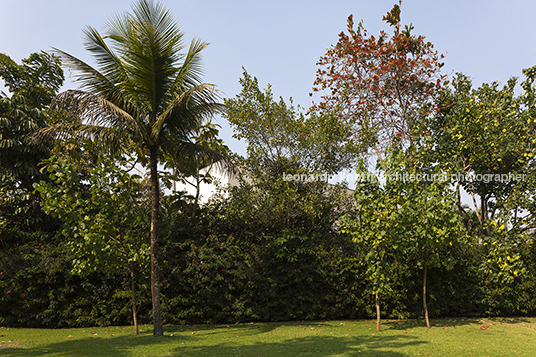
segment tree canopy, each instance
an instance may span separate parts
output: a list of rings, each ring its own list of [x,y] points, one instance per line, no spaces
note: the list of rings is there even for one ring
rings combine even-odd
[[[441,89],[445,77],[438,72],[443,65],[439,60],[444,57],[436,52],[431,42],[426,42],[424,36],[412,34],[414,28],[411,24],[401,28],[401,5],[394,5],[393,9],[382,19],[393,28],[393,33],[390,37],[384,30],[377,36],[369,35],[361,21],[355,29],[352,15],[348,16],[347,33],[341,32],[338,40],[317,63],[319,67],[313,90],[322,92],[321,101],[314,106],[312,110],[333,112],[350,128],[347,139],[352,141],[360,148],[362,153],[368,153],[371,149],[381,160],[386,149],[415,141],[413,128],[422,116],[423,105],[433,102],[434,95]]]

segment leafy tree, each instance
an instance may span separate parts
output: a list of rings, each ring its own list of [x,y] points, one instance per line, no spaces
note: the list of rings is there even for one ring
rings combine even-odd
[[[149,165],[151,188],[151,215],[150,236],[151,258],[151,285],[153,302],[154,335],[163,335],[163,330],[160,304],[158,254],[160,193],[158,163],[164,153],[195,150],[198,146],[189,141],[194,132],[208,116],[212,115],[222,108],[217,102],[217,92],[212,84],[201,83],[201,52],[208,44],[200,40],[193,40],[187,52],[183,54],[183,35],[171,14],[163,5],[147,0],[140,0],[133,7],[133,13],[118,16],[109,21],[104,37],[95,29],[90,27],[85,30],[86,48],[96,59],[97,69],[65,52],[57,50],[69,68],[78,73],[78,81],[82,86],[82,90],[68,90],[55,98],[55,108],[62,109],[72,114],[78,120],[73,124],[66,123],[54,125],[42,131],[41,135],[60,134],[59,138],[91,138],[113,152],[122,147],[136,152],[140,161]],[[203,150],[204,155],[215,156],[213,151]]]
[[[482,269],[486,272],[485,279],[493,283],[509,284],[519,275],[527,271],[526,264],[521,258],[521,251],[534,243],[531,237],[534,226],[535,163],[534,157],[535,145],[535,89],[536,67],[522,71],[527,78],[521,83],[522,93],[516,96],[517,78],[511,78],[504,86],[497,82],[473,88],[470,79],[459,73],[452,84],[442,92],[438,99],[437,110],[426,123],[425,139],[431,164],[440,166],[456,184],[458,213],[463,217],[467,231],[471,233],[478,245],[483,245]],[[462,205],[461,196],[462,188],[472,199],[473,205],[471,209]]]
[[[314,110],[327,111],[333,113],[351,129],[346,139],[354,141],[362,152],[368,152],[371,148],[381,161],[386,149],[394,146],[411,144],[415,139],[412,127],[421,119],[421,107],[430,101],[442,85],[444,77],[439,75],[439,71],[443,64],[438,61],[443,57],[433,50],[433,45],[423,37],[412,34],[413,27],[410,23],[401,30],[400,5],[394,5],[393,9],[382,19],[395,29],[392,37],[383,31],[376,37],[368,34],[361,21],[355,29],[352,14],[348,19],[347,33],[341,32],[337,44],[331,47],[318,63],[317,77],[314,86],[314,91],[325,91],[320,102],[313,107]]]
[[[461,221],[455,209],[453,193],[448,182],[437,168],[432,168],[419,161],[414,147],[410,147],[405,153],[400,150],[392,151],[384,161],[378,164],[378,170],[385,175],[383,185],[369,172],[361,170],[361,182],[357,183],[355,196],[358,209],[358,218],[353,220],[346,220],[343,231],[350,233],[356,242],[360,244],[365,252],[364,256],[372,282],[377,304],[378,330],[380,321],[378,294],[389,290],[393,267],[401,264],[403,260],[409,263],[413,263],[423,270],[422,291],[424,315],[427,327],[430,327],[428,315],[427,294],[428,272],[430,268],[437,267],[451,268],[453,260],[449,252],[451,247],[457,247],[461,237],[460,228]]]
[[[144,239],[149,225],[148,208],[143,196],[143,183],[139,177],[130,175],[122,169],[127,163],[120,160],[100,159],[89,169],[79,163],[73,163],[69,157],[53,156],[45,162],[52,182],[42,181],[34,185],[42,197],[44,210],[49,214],[59,219],[63,224],[62,234],[66,237],[67,243],[74,254],[73,273],[84,276],[92,272],[104,269],[111,275],[123,270],[130,271],[131,279],[132,312],[136,334],[138,334],[136,282],[138,278],[137,272],[146,267],[149,257],[149,248]]]
[[[59,57],[43,52],[33,53],[27,58],[22,60],[22,64],[20,66],[6,54],[0,54],[0,76],[11,93],[17,94],[25,97],[28,105],[32,108],[43,109],[48,107],[62,85],[64,80],[63,70],[61,69]]]
[[[246,276],[241,278],[247,282],[241,302],[257,312],[257,318],[272,319],[304,318],[315,316],[333,293],[327,293],[330,278],[331,260],[335,257],[342,259],[346,252],[354,250],[341,248],[352,244],[345,235],[340,234],[338,227],[341,212],[349,209],[350,197],[345,187],[326,184],[326,177],[352,164],[353,146],[342,146],[338,134],[344,135],[344,127],[333,121],[333,126],[326,125],[333,117],[315,115],[307,116],[282,99],[275,101],[270,87],[264,90],[259,89],[257,79],[244,72],[241,93],[225,102],[227,109],[224,115],[229,121],[236,137],[247,141],[247,157],[240,161],[239,185],[230,188],[226,198],[213,200],[215,220],[222,223],[220,230],[230,235],[229,241],[235,243],[245,251]],[[321,300],[312,292],[321,288]],[[321,313],[329,316],[327,310]],[[265,271],[261,277],[259,271]]]
[[[438,267],[451,268],[453,260],[449,251],[450,246],[457,246],[462,235],[459,226],[460,220],[454,208],[454,201],[453,194],[446,189],[444,183],[434,181],[424,185],[414,182],[404,187],[399,204],[401,208],[399,213],[403,219],[402,224],[404,228],[403,233],[404,244],[402,245],[403,253],[412,258],[423,272],[422,289],[423,307],[426,325],[430,328],[427,298],[428,273],[431,268]]]
[[[497,221],[498,216],[502,216],[502,223],[511,225],[517,229],[527,230],[533,227],[528,218],[520,214],[520,210],[527,209],[531,210],[529,200],[521,201],[521,196],[532,197],[528,184],[533,176],[534,138],[535,126],[532,119],[534,103],[534,82],[536,68],[524,71],[528,79],[522,83],[524,94],[516,96],[515,91],[517,80],[513,77],[501,89],[499,83],[483,84],[479,89],[474,89],[468,77],[459,73],[451,85],[443,91],[438,100],[438,110],[427,123],[426,136],[432,163],[439,163],[443,169],[457,185],[458,195],[458,206],[460,213],[469,219],[469,212],[462,207],[459,191],[462,187],[473,199],[473,209],[477,218],[476,223],[481,235],[491,235],[493,228],[490,224]],[[509,210],[513,213],[510,219]]]
[[[323,173],[329,175],[334,174],[342,170],[353,167],[357,151],[354,145],[344,139],[347,135],[347,127],[341,123],[331,113],[312,113],[308,116],[304,115],[299,109],[294,107],[290,98],[290,105],[281,98],[275,101],[270,85],[264,90],[259,89],[257,78],[251,76],[244,70],[243,76],[240,80],[242,91],[234,98],[225,100],[226,110],[224,116],[229,122],[234,131],[234,137],[240,140],[245,139],[248,144],[248,156],[250,160],[256,160],[253,166],[271,171],[278,160],[285,159],[297,168],[310,173]]]
[[[173,187],[174,194],[176,191],[176,183],[179,182],[192,187],[196,190],[191,207],[191,222],[195,218],[200,199],[201,185],[213,183],[213,177],[211,173],[213,169],[221,172],[232,171],[233,167],[231,160],[222,161],[220,156],[208,156],[202,151],[207,149],[219,154],[224,157],[230,158],[232,156],[231,151],[227,146],[222,139],[218,137],[220,125],[208,121],[198,128],[194,130],[191,139],[192,143],[198,146],[202,150],[195,150],[187,152],[172,153],[166,156],[166,168],[171,168],[174,172],[166,178],[169,188]],[[179,194],[179,201],[183,197]]]
[[[63,74],[58,57],[42,52],[32,54],[26,59],[22,59],[22,65],[18,65],[8,56],[0,53],[0,76],[11,93],[10,97],[3,93],[0,97],[0,165],[2,169],[0,176],[0,233],[5,229],[16,230],[32,230],[37,228],[36,223],[41,225],[48,220],[42,213],[39,202],[39,196],[34,194],[32,184],[44,178],[39,171],[39,163],[49,156],[50,145],[37,145],[30,139],[30,133],[46,126],[50,119],[46,110],[51,100],[63,82]],[[5,239],[11,235],[5,235]]]
[[[380,332],[381,316],[380,295],[391,293],[392,287],[392,278],[397,264],[401,259],[396,255],[400,253],[398,247],[400,238],[396,229],[400,218],[396,209],[398,197],[389,196],[390,192],[382,186],[379,180],[365,168],[363,161],[356,172],[361,179],[357,180],[354,194],[358,219],[351,219],[347,216],[343,217],[342,231],[349,234],[355,243],[359,252],[358,256],[364,263],[367,268],[366,275],[370,280],[375,298],[377,322],[376,329]]]

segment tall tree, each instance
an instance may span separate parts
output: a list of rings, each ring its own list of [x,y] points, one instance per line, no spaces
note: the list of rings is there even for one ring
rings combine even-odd
[[[457,186],[459,212],[466,220],[468,229],[471,221],[470,212],[462,206],[460,195],[461,187],[471,196],[476,217],[475,226],[481,239],[492,234],[494,224],[505,225],[521,233],[533,229],[535,213],[533,202],[533,180],[535,164],[534,158],[536,126],[534,122],[536,67],[522,71],[527,78],[521,84],[524,93],[516,97],[517,78],[512,78],[505,84],[501,86],[499,82],[484,84],[478,88],[473,88],[470,79],[459,73],[438,98],[437,110],[424,122],[425,142],[430,149],[428,153],[433,164],[439,164]]]
[[[380,181],[366,169],[364,162],[361,160],[357,173],[361,179],[357,180],[354,195],[358,219],[351,219],[347,216],[343,216],[341,228],[343,232],[349,234],[356,245],[360,259],[366,264],[367,269],[366,274],[372,285],[372,291],[375,296],[377,322],[376,329],[380,332],[381,318],[381,311],[380,298],[391,291],[391,281],[399,259],[399,229],[398,224],[400,220],[396,207],[398,196],[381,185]]]
[[[33,183],[45,178],[39,171],[39,163],[44,159],[48,158],[51,148],[47,145],[37,145],[30,139],[30,133],[46,126],[50,119],[47,115],[47,110],[52,99],[63,82],[64,77],[59,58],[44,52],[32,54],[19,65],[6,54],[0,54],[0,76],[9,90],[10,96],[4,93],[0,94],[0,165],[2,169],[0,173],[0,236],[4,226],[12,230],[14,226],[19,230],[33,229],[38,222],[41,226],[44,218],[39,202],[39,196],[33,193]]]
[[[380,314],[378,294],[389,291],[390,280],[394,267],[404,260],[408,263],[414,264],[423,270],[423,308],[426,325],[430,328],[427,300],[428,272],[431,267],[449,267],[453,264],[448,254],[451,247],[456,247],[462,236],[460,229],[461,220],[455,209],[453,193],[438,166],[431,167],[418,159],[420,155],[412,146],[405,153],[398,149],[390,152],[377,170],[385,175],[382,183],[376,179],[374,175],[364,170],[360,171],[361,181],[357,183],[355,194],[358,212],[358,219],[343,221],[343,231],[351,234],[353,238],[364,250],[364,259],[368,266],[368,273],[372,282],[377,304],[377,327],[379,331]]]
[[[331,117],[319,115],[308,116],[281,98],[275,99],[270,87],[260,90],[257,79],[245,72],[240,81],[243,90],[234,97],[226,100],[226,111],[224,115],[233,128],[235,138],[247,141],[247,157],[238,160],[242,175],[238,177],[238,185],[232,186],[219,201],[215,195],[211,207],[222,224],[221,230],[230,236],[225,240],[243,248],[249,254],[241,264],[248,267],[245,276],[251,281],[241,291],[240,306],[248,306],[248,310],[253,311],[259,307],[257,318],[299,318],[314,313],[318,305],[325,308],[327,296],[320,298],[310,293],[328,282],[327,274],[316,274],[331,264],[332,255],[352,250],[343,248],[353,244],[344,236],[339,234],[338,221],[342,212],[349,208],[351,199],[345,187],[328,184],[325,180],[329,174],[334,174],[351,161],[351,147],[339,147],[340,137],[346,134],[343,127],[336,122],[329,126]],[[257,269],[267,272],[261,275],[255,273]]]
[[[292,104],[292,98],[288,105],[283,98],[275,99],[270,85],[262,91],[259,87],[257,77],[252,77],[245,69],[241,80],[242,90],[235,98],[227,99],[225,103],[227,111],[223,114],[229,122],[234,131],[234,137],[240,140],[245,139],[248,144],[247,150],[250,160],[257,160],[254,166],[272,171],[278,160],[284,159],[291,163],[298,169],[313,173],[322,173],[331,175],[354,166],[358,152],[356,146],[351,142],[347,140],[348,127],[329,112],[312,112],[307,116]]]
[[[457,193],[457,209],[463,220],[468,234],[470,234],[486,257],[482,262],[482,267],[491,283],[508,284],[526,271],[527,262],[522,260],[522,251],[534,245],[532,238],[536,222],[536,206],[534,201],[536,166],[535,154],[536,132],[535,114],[536,66],[522,71],[526,78],[521,83],[521,89],[517,88],[518,78],[511,78],[504,85],[497,82],[483,84],[475,89],[467,75],[457,74],[450,85],[443,90],[437,100],[437,108],[423,123],[422,136],[430,163],[441,168],[455,185]],[[462,204],[462,191],[467,193],[472,202],[472,207]]]
[[[437,53],[430,42],[426,42],[424,37],[412,34],[413,27],[410,23],[401,30],[400,5],[394,5],[393,9],[382,19],[395,29],[392,37],[382,30],[378,37],[369,35],[361,21],[355,29],[353,15],[349,16],[347,29],[348,33],[340,32],[338,43],[328,49],[327,53],[316,63],[319,67],[313,90],[323,92],[320,103],[314,105],[313,110],[329,111],[334,113],[351,128],[349,139],[354,141],[364,153],[372,149],[381,161],[387,148],[402,145],[409,145],[413,140],[412,127],[420,118],[420,107],[429,101],[441,86],[444,78],[438,73],[443,64],[439,62],[443,56]]]
[[[59,134],[58,138],[91,138],[97,143],[113,151],[124,148],[136,151],[141,162],[149,164],[151,188],[151,222],[150,226],[151,282],[154,330],[153,335],[163,335],[160,299],[158,257],[159,215],[161,190],[159,184],[158,163],[166,152],[190,151],[199,148],[189,140],[193,132],[205,119],[222,109],[214,85],[201,82],[202,68],[200,61],[202,50],[209,44],[197,39],[192,41],[186,53],[182,52],[184,48],[183,34],[173,16],[162,4],[148,0],[140,0],[132,7],[132,14],[128,13],[114,17],[108,24],[104,36],[91,26],[85,30],[85,46],[98,63],[96,68],[65,52],[57,50],[69,68],[77,73],[77,80],[81,85],[81,90],[68,90],[56,98],[54,107],[70,113],[79,121],[73,124],[68,123],[51,126],[40,132],[41,136]],[[200,150],[205,155],[216,155],[211,150]]]

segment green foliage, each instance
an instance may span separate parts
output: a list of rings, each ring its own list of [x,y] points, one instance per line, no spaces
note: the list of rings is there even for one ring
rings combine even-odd
[[[407,264],[424,270],[423,288],[426,295],[427,272],[429,268],[440,267],[451,268],[453,263],[451,248],[459,246],[462,235],[460,218],[454,209],[454,201],[447,182],[433,179],[435,174],[439,177],[437,170],[427,171],[416,158],[415,150],[411,146],[406,153],[396,150],[392,151],[383,162],[379,163],[377,168],[383,183],[373,174],[367,171],[363,162],[357,172],[360,178],[356,184],[355,196],[357,209],[357,218],[351,219],[347,217],[343,222],[342,230],[352,236],[360,252],[360,256],[367,268],[367,275],[372,285],[372,293],[377,294],[393,294],[393,278],[403,276]]]
[[[53,56],[42,52],[31,54],[29,58],[23,60],[23,65],[18,65],[8,56],[0,53],[0,76],[12,93],[11,97],[7,97],[3,92],[0,98],[0,165],[2,169],[0,173],[0,241],[5,246],[11,240],[8,234],[4,232],[5,227],[16,225],[23,230],[37,230],[37,225],[50,224],[49,220],[41,211],[38,195],[33,194],[33,183],[43,179],[39,169],[39,162],[49,156],[50,145],[38,144],[31,138],[31,133],[46,126],[49,118],[43,109],[48,107],[52,98],[63,82],[63,73],[61,69],[59,60]]]
[[[162,5],[140,0],[132,15],[120,16],[110,24],[111,31],[102,37],[93,27],[86,30],[87,47],[98,60],[98,70],[70,55],[58,50],[79,76],[84,91],[69,91],[56,98],[54,115],[48,108],[63,79],[58,59],[45,53],[33,54],[19,66],[6,55],[0,55],[0,75],[13,95],[0,97],[0,325],[62,327],[126,324],[130,311],[129,292],[137,291],[142,321],[150,322],[153,302],[154,334],[162,334],[161,323],[200,323],[373,317],[374,294],[380,294],[386,318],[422,317],[422,306],[434,316],[528,315],[536,313],[536,250],[533,239],[536,183],[534,165],[535,67],[524,71],[523,94],[515,96],[516,79],[502,86],[494,82],[473,90],[468,77],[460,75],[432,102],[442,85],[439,57],[424,37],[412,35],[412,25],[401,30],[399,5],[383,19],[394,28],[393,36],[372,37],[349,17],[348,30],[320,61],[316,90],[331,90],[309,114],[273,96],[271,88],[259,89],[257,79],[244,72],[241,93],[225,102],[225,116],[235,131],[235,137],[248,141],[248,158],[240,158],[238,186],[229,188],[204,207],[180,193],[165,197],[160,190],[159,162],[179,171],[164,180],[193,178],[194,186],[213,178],[200,170],[224,162],[232,155],[218,135],[218,126],[204,120],[221,109],[214,86],[200,82],[200,54],[207,44],[194,40],[183,57],[182,33]],[[356,157],[374,148],[380,159],[377,169],[386,179],[358,181],[353,196],[344,186],[330,185],[319,179],[356,165]],[[119,148],[151,168],[151,184],[122,170],[126,163],[113,154]],[[49,146],[36,146],[28,135],[36,130],[65,140],[50,159]],[[522,180],[454,180],[454,187],[449,179],[454,175],[524,175]],[[463,188],[474,199],[474,211],[461,205],[460,193]],[[151,283],[144,273],[150,255],[153,259]],[[163,321],[158,319],[160,289],[165,298],[162,305]],[[363,164],[357,168],[362,177],[372,177]],[[318,179],[304,182],[293,178],[312,175]],[[39,169],[45,159],[46,170]]]
[[[224,174],[233,170],[233,165],[230,158],[232,155],[231,151],[227,146],[222,139],[218,137],[220,125],[208,121],[199,127],[195,129],[191,139],[193,150],[185,150],[178,146],[178,150],[166,155],[166,168],[174,172],[165,175],[163,180],[168,189],[172,188],[175,194],[177,182],[193,187],[196,191],[191,203],[191,219],[194,219],[199,202],[201,189],[201,185],[213,183],[214,178],[212,174],[217,170],[219,174]]]
[[[29,234],[18,232],[11,232],[15,239],[10,248],[0,250],[0,326],[46,327],[51,328],[93,326],[124,325],[129,323],[130,313],[130,299],[120,295],[120,291],[128,291],[130,285],[128,280],[129,276],[123,272],[109,274],[104,267],[83,277],[71,274],[74,256],[62,237],[45,232],[36,232]],[[146,297],[141,309],[140,318],[148,323],[150,310]],[[142,284],[138,287],[147,297],[147,287]]]
[[[400,238],[396,228],[397,222],[400,218],[396,209],[398,197],[394,197],[385,192],[379,180],[366,169],[362,161],[356,173],[364,178],[371,177],[370,181],[364,179],[357,181],[354,195],[357,208],[357,219],[351,219],[347,216],[343,217],[342,231],[351,235],[352,239],[356,242],[360,257],[367,267],[367,275],[371,281],[373,294],[391,291],[390,282],[392,274],[389,269],[396,267],[397,258],[396,254]]]
[[[498,215],[507,220],[509,210],[524,209],[507,203],[511,198],[519,201],[519,195],[531,195],[525,182],[532,181],[534,146],[534,126],[529,99],[534,90],[531,84],[534,79],[529,77],[521,86],[526,90],[523,95],[515,97],[516,78],[512,78],[500,89],[499,83],[485,84],[474,90],[467,76],[459,74],[453,82],[452,87],[444,90],[439,99],[438,112],[428,124],[429,130],[427,140],[435,156],[435,160],[441,164],[443,169],[457,181],[465,191],[472,195],[475,201],[479,199],[480,207],[474,207],[476,213],[481,234],[490,235],[493,229],[490,224]],[[481,178],[469,180],[471,176]],[[518,226],[520,222],[510,222]]]
[[[109,22],[104,34],[100,34],[95,28],[89,27],[85,30],[85,46],[97,63],[96,69],[76,57],[60,50],[56,50],[70,69],[74,70],[83,90],[69,90],[57,96],[54,108],[68,112],[75,120],[50,126],[39,133],[43,137],[58,135],[62,138],[91,139],[101,147],[116,154],[122,151],[136,154],[140,162],[149,164],[150,177],[151,227],[149,232],[151,253],[151,281],[153,300],[154,335],[163,335],[163,328],[160,310],[160,289],[158,265],[159,215],[161,195],[158,166],[166,154],[196,150],[190,139],[205,120],[221,110],[218,93],[214,85],[200,82],[202,77],[201,54],[208,44],[200,40],[194,39],[184,54],[184,36],[172,14],[160,3],[147,0],[139,0],[133,5],[132,12],[119,15]]]
[[[27,58],[22,60],[21,65],[16,64],[8,55],[0,53],[0,76],[11,93],[17,94],[25,98],[31,108],[43,109],[48,107],[62,85],[64,80],[64,75],[60,66],[60,62],[59,58],[43,51],[38,53],[33,53]]]
[[[129,174],[120,168],[127,162],[104,159],[99,159],[94,166],[88,169],[71,162],[67,157],[53,156],[46,163],[51,182],[42,181],[35,186],[41,195],[45,212],[59,219],[63,225],[62,233],[65,237],[75,256],[73,263],[76,273],[83,274],[105,267],[108,271],[113,272],[123,269],[127,270],[131,261],[146,267],[148,260],[148,243],[146,238],[149,224],[148,210],[142,196],[143,192],[140,178]]]
[[[240,81],[243,90],[235,98],[225,100],[226,109],[224,116],[229,122],[234,131],[234,137],[240,140],[245,139],[248,144],[248,159],[256,161],[252,167],[262,167],[268,170],[279,160],[284,158],[298,168],[314,172],[329,174],[334,174],[344,169],[352,167],[358,152],[355,146],[347,140],[348,132],[348,127],[337,120],[336,116],[328,113],[311,113],[307,116],[297,108],[293,107],[292,98],[289,105],[281,98],[275,101],[270,85],[264,90],[259,89],[257,78],[251,76],[244,70],[243,77]]]
[[[29,135],[33,131],[43,127],[45,120],[43,113],[37,109],[27,106],[25,98],[17,94],[10,98],[0,98],[0,164],[2,168],[0,175],[0,222],[27,226],[34,225],[44,219],[40,213],[39,200],[32,192],[32,183],[42,178],[38,168],[39,162],[48,156],[48,150],[33,143]]]
[[[395,219],[397,223],[393,222],[392,227],[398,234],[403,255],[415,260],[417,266],[422,267],[426,265],[430,267],[441,266],[448,267],[450,261],[449,256],[444,254],[447,247],[456,247],[464,237],[460,228],[460,218],[455,209],[454,195],[449,182],[441,179],[441,171],[424,166],[409,155],[411,150],[406,153],[396,152],[385,162],[386,186],[387,196],[394,198],[391,209],[396,212]]]
[[[521,83],[523,94],[516,95],[517,78],[513,78],[501,87],[500,83],[483,84],[480,88],[474,89],[468,77],[458,74],[451,86],[445,89],[439,97],[436,111],[431,115],[422,130],[424,147],[429,150],[425,153],[431,165],[438,165],[457,186],[457,204],[459,213],[464,220],[467,232],[472,235],[477,243],[484,245],[485,253],[481,269],[486,272],[485,279],[491,284],[492,279],[506,284],[527,271],[525,263],[521,258],[520,247],[533,245],[530,232],[533,228],[534,196],[534,153],[536,140],[534,136],[534,101],[536,69],[532,68],[523,71],[527,79]],[[461,189],[469,194],[473,201],[472,210],[461,205]]]
[[[63,224],[62,232],[73,255],[73,273],[85,276],[91,272],[105,269],[109,275],[122,270],[130,274],[134,325],[138,334],[137,316],[138,302],[136,290],[136,283],[139,279],[140,272],[145,272],[149,261],[149,243],[146,238],[149,225],[148,205],[143,200],[143,188],[139,177],[130,175],[122,169],[128,163],[122,160],[98,159],[93,167],[89,169],[73,162],[71,158],[63,156],[53,156],[46,162],[51,182],[42,181],[34,185],[41,195],[45,212],[59,219]]]
[[[312,222],[314,218],[309,214],[294,206],[283,213],[283,209],[272,215],[270,220],[263,217],[268,210],[262,204],[269,204],[269,198],[253,208],[247,197],[249,191],[242,186],[231,192],[229,201],[223,201],[201,211],[196,225],[191,230],[181,221],[177,220],[170,236],[162,247],[166,258],[162,274],[166,277],[162,290],[166,298],[163,307],[165,321],[176,323],[207,323],[222,322],[330,318],[343,315],[347,312],[354,314],[359,300],[347,292],[341,282],[347,279],[354,282],[355,276],[342,270],[338,264],[346,262],[347,252],[354,251],[351,242],[319,224],[309,230],[297,217],[292,224],[287,220],[290,213]],[[241,218],[236,214],[247,210],[248,214]],[[355,270],[354,266],[345,268]]]
[[[340,213],[350,201],[345,187],[332,186],[320,180],[302,182],[287,179],[287,175],[306,174],[323,170],[335,172],[342,167],[338,161],[330,161],[317,155],[329,149],[333,155],[349,155],[328,132],[313,124],[317,117],[307,119],[282,100],[275,102],[269,88],[264,92],[258,89],[257,80],[245,73],[241,83],[244,89],[237,97],[226,101],[226,116],[235,130],[236,137],[248,141],[248,157],[241,160],[239,184],[224,191],[222,195],[214,198],[209,206],[203,208],[195,225],[188,231],[186,221],[177,220],[165,248],[174,258],[168,269],[174,267],[167,277],[163,290],[167,296],[174,285],[183,289],[165,305],[165,315],[168,320],[172,311],[179,312],[171,321],[176,322],[192,321],[199,322],[304,319],[340,317],[346,310],[356,315],[355,308],[359,303],[354,288],[344,291],[340,283],[347,279],[354,282],[356,268],[351,262],[341,270],[339,262],[346,264],[347,254],[353,252],[352,243],[338,232],[337,226]]]

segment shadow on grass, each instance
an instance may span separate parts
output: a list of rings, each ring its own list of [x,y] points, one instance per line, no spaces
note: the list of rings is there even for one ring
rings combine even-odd
[[[221,343],[208,346],[194,346],[178,348],[172,351],[178,356],[257,356],[264,357],[275,356],[279,357],[290,356],[361,356],[400,357],[408,355],[394,350],[414,345],[426,343],[409,336],[399,335],[395,336],[369,337],[370,336],[347,337],[317,336],[283,340],[278,342],[260,342],[244,345],[233,345]]]
[[[375,336],[349,336],[344,337],[320,335],[311,336],[276,338],[270,341],[269,331],[281,325],[273,324],[260,324],[256,327],[241,325],[235,330],[231,324],[229,334],[233,335],[232,331],[239,331],[241,337],[224,340],[221,326],[216,327],[204,326],[178,327],[172,326],[166,328],[166,336],[154,337],[147,331],[138,336],[132,335],[113,337],[85,337],[61,342],[42,345],[36,348],[11,348],[1,350],[0,354],[6,356],[52,356],[85,357],[112,356],[116,357],[139,356],[255,356],[265,357],[274,356],[280,357],[285,356],[368,356],[401,357],[407,354],[396,351],[408,347],[428,343],[410,335],[398,334]]]
[[[430,324],[431,328],[455,327],[453,326],[461,327],[471,325],[476,325],[480,326],[485,325],[501,323],[525,323],[529,324],[534,322],[529,319],[520,317],[510,318],[500,317],[476,318],[457,317],[459,318],[446,318],[430,319]],[[426,327],[424,319],[413,319],[411,320],[388,320],[382,321],[382,330],[408,330],[419,327]],[[376,321],[373,321],[375,326]]]

